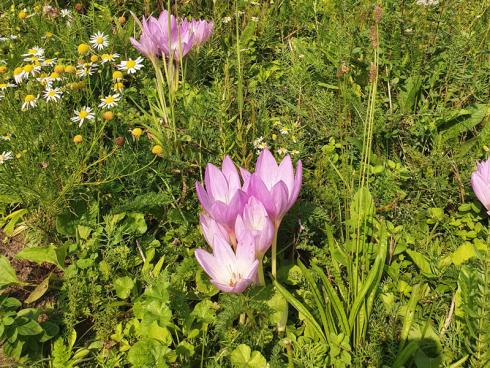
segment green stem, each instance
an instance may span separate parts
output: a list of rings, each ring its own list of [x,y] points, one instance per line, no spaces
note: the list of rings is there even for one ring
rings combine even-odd
[[[273,237],[272,248],[272,255],[271,259],[272,271],[272,275],[274,279],[276,279],[277,269],[276,259],[277,257],[277,242],[278,230],[280,225],[279,221],[275,226],[274,239]]]
[[[262,255],[258,257],[258,263],[259,261],[258,267],[258,271],[259,285],[261,286],[265,286],[265,281],[263,265],[263,255]]]

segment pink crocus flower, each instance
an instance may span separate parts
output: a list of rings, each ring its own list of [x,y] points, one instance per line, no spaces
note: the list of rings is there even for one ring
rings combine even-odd
[[[200,182],[196,182],[196,189],[199,200],[202,206],[209,216],[221,224],[228,231],[233,244],[235,237],[234,227],[237,216],[241,213],[248,198],[247,194],[241,189],[241,183],[239,174],[235,165],[229,156],[226,156],[223,161],[221,170],[212,164],[208,164],[205,171],[205,189]]]
[[[471,183],[473,190],[480,201],[485,207],[487,210],[487,212],[490,216],[490,158],[485,161],[477,163],[477,170],[472,173],[471,178]]]
[[[202,249],[198,249],[194,252],[198,262],[204,270],[210,277],[213,284],[221,291],[231,293],[241,293],[251,284],[255,281],[257,277],[258,261],[255,256],[255,245],[253,240],[250,236],[244,237],[238,242],[235,253],[230,244],[225,241],[222,237],[217,236],[213,238],[213,252],[212,254]]]
[[[245,237],[251,235],[254,240],[257,258],[261,261],[264,255],[271,246],[274,236],[274,225],[261,202],[252,196],[244,207],[242,215],[238,215],[235,225],[235,231],[238,241]]]
[[[150,59],[160,56],[161,52],[159,46],[154,40],[153,35],[159,31],[158,25],[154,22],[155,18],[151,17],[147,19],[143,17],[140,25],[142,31],[139,41],[132,37],[130,39],[131,44],[143,55]]]
[[[194,46],[198,46],[205,42],[210,36],[213,30],[213,23],[202,20],[197,20],[187,21],[186,19],[180,20],[171,14],[167,10],[163,10],[159,15],[158,19],[154,17],[144,18],[141,23],[142,33],[139,42],[132,37],[131,42],[135,48],[147,57],[151,57],[154,55],[163,56],[170,60],[180,61],[185,56],[189,53]],[[155,46],[157,49],[155,53]]]
[[[200,223],[203,234],[208,244],[212,247],[214,242],[214,237],[219,237],[228,243],[232,242],[231,241],[229,234],[224,226],[215,221],[215,220],[205,213],[201,213],[200,216]]]
[[[298,197],[302,182],[302,163],[300,159],[297,164],[296,172],[295,174],[291,158],[288,154],[279,165],[277,163],[270,151],[268,149],[264,149],[259,156],[256,165],[256,171],[252,174],[244,169],[240,169],[245,182],[243,188],[249,196],[253,196],[262,203],[271,219],[277,228],[286,213],[296,201]]]

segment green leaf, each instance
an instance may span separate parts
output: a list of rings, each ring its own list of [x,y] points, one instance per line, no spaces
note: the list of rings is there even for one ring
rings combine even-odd
[[[147,230],[147,225],[144,218],[144,214],[135,212],[131,213],[128,213],[125,218],[124,222],[126,226],[126,230],[130,232],[140,234],[144,234]]]
[[[251,352],[251,348],[244,344],[240,344],[231,354],[231,362],[234,368],[267,368],[267,362],[261,353],[257,351]]]
[[[269,317],[270,321],[276,325],[279,333],[285,331],[288,315],[288,305],[287,301],[283,295],[277,292],[276,292],[267,303],[270,308],[274,311]]]
[[[320,325],[315,318],[307,308],[297,299],[285,288],[275,280],[274,285],[277,289],[294,308],[306,318],[311,325],[318,337],[319,337],[326,342],[326,337],[322,330]]]
[[[57,266],[63,270],[63,266],[66,255],[66,245],[59,248],[55,247],[52,243],[47,247],[36,247],[26,248],[22,249],[18,254],[17,252],[16,258],[31,261],[40,264],[45,262],[53,264]]]
[[[134,282],[130,277],[126,276],[125,277],[121,277],[116,279],[114,282],[114,286],[116,293],[116,294],[119,298],[124,299],[128,298],[134,286]]]
[[[29,304],[34,302],[41,298],[46,292],[48,290],[49,286],[49,280],[51,276],[51,274],[50,274],[38,285],[24,301],[24,303]]]
[[[9,260],[4,256],[0,256],[0,288],[12,284],[23,284],[19,279],[18,281],[15,271],[11,265],[10,264]]]
[[[364,187],[358,190],[354,195],[351,202],[350,209],[350,216],[352,224],[355,228],[373,215],[375,211],[375,204],[371,194],[368,188]]]
[[[26,323],[17,327],[18,335],[29,336],[37,335],[44,332],[43,328],[39,325],[39,323],[31,319]]]
[[[467,242],[465,242],[465,243],[458,247],[450,256],[453,263],[458,266],[462,264],[472,258],[476,256],[477,254],[474,247],[471,243]]]
[[[135,343],[131,348],[128,353],[127,359],[131,364],[133,368],[148,368],[155,367],[164,368],[168,367],[165,361],[165,355],[164,357],[165,347],[161,343],[154,339],[144,339]]]
[[[8,236],[12,236],[13,235],[16,224],[21,220],[24,215],[28,213],[28,209],[21,209],[13,212],[3,218],[3,221],[7,224],[3,229],[4,233]]]
[[[407,249],[406,251],[407,253],[418,268],[425,274],[433,276],[431,265],[429,261],[425,256],[418,252]]]

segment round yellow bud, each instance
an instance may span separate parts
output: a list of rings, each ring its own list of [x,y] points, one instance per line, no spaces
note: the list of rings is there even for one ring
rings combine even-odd
[[[272,139],[275,140],[277,139],[277,134],[272,134]]]
[[[76,144],[81,144],[83,141],[83,137],[81,135],[77,135],[73,137],[73,142]]]
[[[106,121],[111,121],[114,117],[114,115],[112,111],[105,111],[102,115],[103,119]]]
[[[24,72],[29,73],[33,71],[34,67],[33,65],[29,64],[28,64],[24,66],[23,69]]]
[[[91,62],[95,62],[94,63],[98,61],[98,59],[99,59],[97,55],[92,55],[90,58]]]
[[[60,64],[59,64],[54,67],[54,72],[59,73],[57,74],[61,74],[64,73],[65,69],[65,66]]]
[[[26,11],[23,10],[18,13],[18,18],[22,20],[26,19],[27,18],[27,14]]]
[[[114,90],[118,91],[122,91],[124,88],[124,83],[120,82],[116,82],[113,87]]]
[[[58,72],[54,71],[56,72],[52,72],[50,75],[51,78],[55,79],[59,78],[59,76]]]
[[[163,153],[163,149],[160,145],[157,145],[153,146],[151,150],[154,155],[161,156]]]
[[[68,65],[64,67],[64,71],[69,74],[74,74],[76,73],[76,69],[75,67],[71,65]]]
[[[13,74],[16,75],[18,75],[22,73],[23,72],[23,68],[21,67],[16,67],[14,70]]]
[[[87,54],[90,50],[90,46],[87,44],[83,43],[78,46],[78,53],[82,55]]]
[[[6,73],[8,69],[5,65],[1,65],[0,68],[0,74],[2,74]]]
[[[113,74],[113,79],[116,80],[121,80],[123,77],[123,75],[121,71],[114,71]]]
[[[141,128],[135,128],[131,130],[131,133],[133,137],[138,138],[143,134],[143,132]]]
[[[124,16],[120,16],[118,19],[118,21],[120,25],[124,25],[126,22],[126,18]]]

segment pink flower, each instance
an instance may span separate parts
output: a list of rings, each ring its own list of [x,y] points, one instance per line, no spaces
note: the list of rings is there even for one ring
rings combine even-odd
[[[214,240],[215,237],[219,237],[226,242],[230,243],[230,237],[228,233],[224,227],[215,221],[215,220],[203,212],[200,216],[200,222],[202,231],[205,238],[208,244],[213,248]]]
[[[243,214],[237,217],[235,225],[235,231],[238,241],[250,235],[254,239],[257,258],[261,260],[263,256],[267,251],[271,245],[274,237],[274,225],[261,202],[260,202],[254,197],[250,197],[243,210]]]
[[[239,175],[235,165],[229,156],[226,156],[223,161],[221,170],[212,164],[208,164],[205,171],[205,189],[200,182],[196,182],[196,189],[199,200],[202,206],[209,216],[221,224],[234,239],[234,230],[235,223],[237,216],[241,213],[248,198],[247,194],[241,189],[241,183]]]
[[[490,215],[490,158],[485,161],[477,163],[477,170],[472,173],[471,178],[471,183],[473,190],[480,201],[485,207]]]
[[[270,151],[265,148],[261,153],[256,164],[256,171],[252,174],[242,168],[241,171],[244,181],[243,189],[249,196],[253,196],[261,202],[265,208],[272,221],[278,226],[285,214],[292,206],[298,197],[302,182],[302,162],[298,161],[295,175],[291,159],[288,154],[278,166]]]
[[[164,56],[168,59],[179,61],[190,52],[193,47],[201,45],[212,35],[213,23],[202,20],[197,20],[187,21],[186,19],[180,20],[170,14],[167,10],[163,10],[157,19],[156,17],[143,18],[141,25],[142,32],[139,42],[131,37],[131,42],[141,53],[150,58],[155,55]]]
[[[140,25],[142,32],[139,41],[131,37],[130,40],[131,44],[143,55],[150,59],[155,57],[160,56],[161,52],[158,44],[154,40],[154,34],[160,31],[156,23],[154,22],[155,18],[151,17],[147,19],[143,18]]]
[[[237,245],[236,254],[232,249],[231,245],[219,236],[214,238],[213,245],[213,254],[202,249],[198,249],[194,252],[198,262],[204,270],[210,277],[213,284],[220,290],[224,292],[235,293],[241,293],[252,283],[256,280],[258,265],[258,261],[255,256],[255,245],[253,240],[250,236],[242,238]]]

